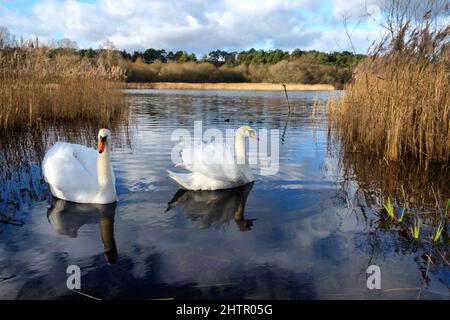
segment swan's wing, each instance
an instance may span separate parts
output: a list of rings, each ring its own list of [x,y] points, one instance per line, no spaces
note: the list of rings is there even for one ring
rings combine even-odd
[[[95,150],[82,145],[76,144],[71,144],[73,151],[74,156],[78,159],[81,165],[87,170],[89,174],[97,179],[97,169],[98,151]],[[111,174],[113,183],[115,183],[115,177],[113,168],[111,163]]]
[[[97,164],[98,152],[95,150],[91,148],[86,147],[82,145],[75,144],[71,144],[73,155],[75,157],[91,176],[96,177],[97,177]]]
[[[200,143],[194,145],[194,148],[190,147],[183,149],[182,153],[183,167],[188,170],[194,173],[199,173],[209,178],[216,180],[235,182],[239,181],[241,178],[241,173],[239,168],[229,147],[223,144],[215,143],[206,144]]]
[[[167,170],[170,178],[171,178],[180,185],[184,188],[188,190],[215,190],[231,188],[236,186],[237,184],[231,181],[217,180],[206,176],[201,173],[197,172],[191,173],[175,173]]]
[[[97,152],[92,149],[79,145],[58,142],[46,154],[42,164],[45,180],[49,183],[52,192],[56,197],[72,201],[78,201],[86,197],[95,194],[98,190],[96,161],[97,157]]]

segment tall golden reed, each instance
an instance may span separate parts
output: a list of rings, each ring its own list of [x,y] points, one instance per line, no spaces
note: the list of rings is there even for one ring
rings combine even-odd
[[[450,47],[448,41],[450,34],[450,26],[433,31],[428,24],[413,28],[408,23],[404,23],[385,50],[379,45],[371,55],[357,67],[353,81],[345,87],[345,91],[340,99],[330,100],[328,104],[331,129],[337,133],[346,151],[355,152],[372,153],[386,162],[416,159],[426,169],[431,162],[446,163],[450,162]]]
[[[127,112],[125,100],[120,91],[120,84],[115,81],[121,74],[120,68],[106,64],[101,58],[94,62],[81,57],[71,50],[53,50],[46,48],[6,48],[0,51],[0,129],[32,127],[38,123],[46,121],[69,121],[82,120],[96,121],[101,125],[107,125],[121,114]]]

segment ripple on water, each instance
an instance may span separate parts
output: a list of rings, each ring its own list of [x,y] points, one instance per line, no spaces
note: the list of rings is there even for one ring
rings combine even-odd
[[[379,166],[370,162],[371,167],[363,170],[357,159],[341,158],[336,143],[328,140],[328,127],[325,111],[312,106],[314,99],[325,100],[330,92],[289,92],[289,98],[295,109],[288,116],[283,92],[218,91],[126,90],[131,109],[129,127],[113,128],[114,144],[112,160],[116,175],[119,200],[116,206],[79,205],[52,200],[40,170],[40,162],[45,152],[55,141],[64,140],[95,146],[96,131],[92,128],[52,128],[23,140],[24,146],[0,140],[1,218],[25,222],[25,226],[0,225],[0,277],[16,276],[0,284],[0,298],[76,298],[65,286],[67,264],[77,264],[83,269],[83,288],[88,293],[101,298],[265,298],[300,299],[331,298],[417,298],[418,290],[396,290],[421,287],[423,298],[449,299],[450,277],[447,266],[438,253],[448,249],[448,242],[435,247],[426,286],[422,275],[428,264],[424,252],[430,252],[427,244],[412,245],[408,235],[380,224],[378,214],[382,191],[388,185],[377,185],[369,178]],[[203,120],[203,128],[233,129],[249,124],[256,129],[280,129],[279,169],[274,175],[265,176],[254,166],[256,181],[250,188],[208,193],[183,192],[166,174],[167,169],[174,170],[170,152],[177,142],[171,140],[171,133],[179,127],[193,132],[195,120]],[[378,264],[383,270],[383,289],[375,293],[367,291],[365,269],[369,263]],[[433,185],[444,195],[443,181]]]

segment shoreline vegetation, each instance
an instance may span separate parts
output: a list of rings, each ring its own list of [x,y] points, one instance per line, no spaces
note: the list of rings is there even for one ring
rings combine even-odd
[[[213,51],[197,59],[196,55],[181,51],[174,52],[150,48],[142,52],[136,51],[132,54],[125,51],[119,51],[108,41],[98,49],[77,49],[77,44],[68,39],[42,44],[38,38],[28,40],[18,39],[4,27],[0,26],[0,120],[0,129],[19,129],[36,127],[42,123],[85,121],[89,121],[100,126],[109,126],[114,122],[125,120],[128,113],[126,98],[120,89],[127,88],[205,89],[220,90],[284,90],[282,83],[287,84],[287,90],[332,90],[336,88],[342,88],[345,83],[351,81],[354,68],[366,56],[351,53],[347,51],[328,53],[311,50],[305,51],[298,49],[291,52],[280,50],[258,50],[252,49],[238,53],[219,50]]]
[[[302,51],[297,49],[290,53],[279,50],[266,51],[253,49],[237,53],[222,52],[219,60],[211,53],[200,61],[183,59],[184,53],[176,60],[166,58],[172,54],[166,54],[164,50],[159,50],[151,55],[146,53],[154,49],[149,49],[142,53],[135,52],[132,56],[125,52],[117,53],[120,67],[124,72],[124,82],[142,82],[147,83],[160,82],[205,83],[292,83],[308,85],[315,84],[328,84],[340,89],[352,79],[353,71],[358,62],[364,59],[364,55],[356,55],[346,51],[342,52],[326,53],[315,51]]]
[[[356,67],[353,81],[345,85],[344,91],[339,99],[332,98],[328,101],[329,143],[339,150],[344,176],[358,180],[357,193],[352,188],[346,196],[349,207],[353,207],[352,201],[359,201],[358,191],[362,190],[366,204],[375,208],[380,228],[405,234],[417,244],[421,241],[438,245],[444,229],[444,241],[448,243],[448,235],[450,196],[448,186],[450,174],[450,28],[447,23],[439,23],[439,17],[449,17],[449,5],[431,1],[425,1],[411,11],[411,1],[392,1],[386,11],[386,35],[374,47],[367,58]],[[428,234],[427,239],[419,233],[421,228]]]
[[[384,12],[385,19],[381,27],[387,32],[372,48],[367,59],[359,63],[355,70],[353,80],[345,85],[343,94],[338,98],[332,98],[328,101],[329,137],[330,146],[337,149],[344,177],[357,180],[359,185],[349,188],[345,196],[350,209],[360,201],[360,190],[364,195],[364,202],[373,208],[378,218],[378,227],[385,231],[403,233],[416,244],[427,245],[431,257],[440,244],[441,232],[444,243],[448,244],[448,235],[450,199],[449,187],[450,167],[450,29],[447,19],[450,15],[450,2],[430,1],[421,2],[392,0],[388,2]]]
[[[331,129],[338,135],[344,152],[361,152],[367,154],[374,154],[381,162],[417,162],[421,168],[426,170],[432,162],[448,166],[450,159],[450,28],[446,23],[439,24],[439,17],[449,16],[449,7],[433,1],[423,2],[423,6],[410,11],[409,2],[394,2],[387,12],[386,29],[389,33],[371,50],[370,57],[359,64],[355,71],[354,80],[345,85],[344,93],[340,99],[331,99],[328,104],[328,109]]]
[[[272,50],[250,50],[238,52],[229,52],[221,50],[212,51],[198,59],[196,55],[185,51],[168,52],[151,48],[131,53],[117,50],[111,42],[107,41],[98,49],[78,49],[76,43],[68,39],[42,44],[38,38],[26,40],[11,34],[6,27],[0,27],[0,129],[8,129],[34,127],[45,121],[91,121],[101,126],[107,126],[117,120],[124,119],[128,111],[125,97],[120,88],[210,89],[215,90],[284,90],[282,84],[287,83],[287,90],[332,90],[336,88],[342,88],[345,83],[351,81],[354,68],[365,56],[345,51],[328,53],[311,50],[306,51],[298,49],[289,52],[278,49]]]
[[[120,83],[113,80],[115,69],[109,69],[100,64],[92,65],[84,61],[80,61],[71,55],[61,55],[49,60],[47,49],[32,50],[32,49],[17,48],[13,49],[0,50],[0,103],[2,107],[0,111],[0,129],[13,129],[34,128],[43,123],[55,124],[61,121],[75,122],[80,121],[88,121],[96,123],[101,126],[108,126],[127,115],[128,110],[125,98],[120,91]]]
[[[284,88],[281,83],[251,83],[247,82],[239,83],[198,83],[176,82],[127,82],[123,83],[123,89],[163,89],[186,90],[241,90],[264,91],[284,91]],[[331,90],[335,90],[335,86],[328,84],[306,84],[286,83],[286,90],[291,91],[308,91]]]

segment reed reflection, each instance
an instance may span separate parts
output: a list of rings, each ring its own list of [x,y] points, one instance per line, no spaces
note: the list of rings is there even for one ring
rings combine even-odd
[[[416,163],[412,162],[392,163],[380,163],[377,159],[361,153],[351,152],[345,150],[341,153],[339,167],[342,171],[343,175],[343,189],[349,199],[354,200],[353,204],[360,206],[371,207],[378,207],[388,198],[392,199],[393,203],[403,207],[407,207],[410,212],[425,218],[439,218],[441,209],[445,206],[445,202],[450,196],[448,187],[450,184],[450,167],[438,165],[430,165],[426,171]],[[353,181],[357,182],[358,190],[349,190],[346,185],[348,181]],[[351,199],[358,195],[358,199]]]
[[[449,189],[450,181],[450,167],[444,165],[432,164],[426,170],[415,162],[392,162],[387,164],[369,155],[363,153],[353,152],[345,145],[341,146],[339,167],[342,173],[341,188],[343,197],[342,201],[347,204],[350,214],[355,213],[355,220],[364,222],[371,231],[361,239],[361,249],[374,260],[383,255],[392,248],[406,256],[412,252],[416,255],[416,261],[421,269],[428,270],[432,261],[434,266],[443,265],[448,265],[449,253],[448,249],[449,243],[448,219],[445,212],[446,203],[450,197]],[[388,199],[393,204],[394,212],[394,218],[389,218],[387,211],[383,206]],[[414,240],[412,232],[413,228],[419,220],[421,225],[418,238]],[[443,229],[440,239],[431,240],[440,225]],[[428,281],[427,273],[422,273],[423,280]]]
[[[47,214],[48,220],[54,229],[60,234],[75,238],[78,236],[78,231],[84,224],[99,224],[101,237],[104,247],[105,258],[108,263],[112,263],[116,262],[118,255],[117,248],[114,236],[114,220],[116,208],[116,203],[104,205],[94,204],[81,204],[53,198],[51,206],[48,210]]]
[[[244,214],[247,198],[253,186],[253,182],[240,187],[222,190],[212,191],[189,191],[182,189],[178,190],[168,205],[167,211],[177,207],[190,219],[199,222],[199,227],[203,229],[208,228],[219,228],[233,219],[240,231],[246,231],[251,230],[253,223],[256,219],[249,219],[245,218]]]

